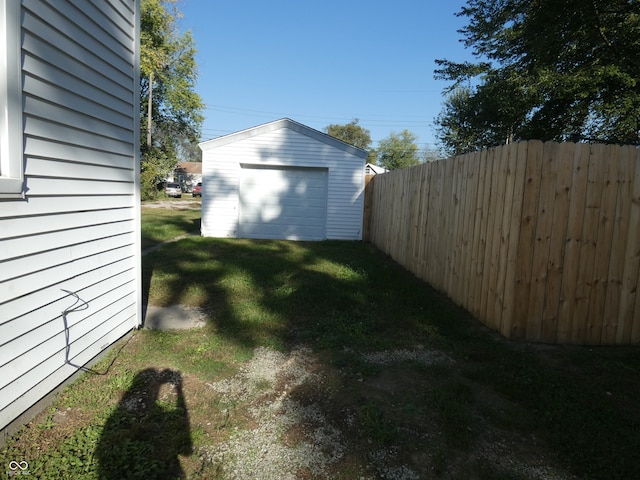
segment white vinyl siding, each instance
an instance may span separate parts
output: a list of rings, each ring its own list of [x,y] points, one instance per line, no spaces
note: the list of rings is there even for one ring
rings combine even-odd
[[[241,176],[241,164],[281,167],[319,168],[327,170],[327,201],[325,238],[340,240],[361,240],[364,193],[364,168],[366,152],[346,145],[336,147],[336,140],[300,124],[285,119],[252,129],[216,139],[200,144],[203,154],[203,199],[202,232],[203,236],[239,237],[239,188]]]
[[[0,200],[0,430],[140,322],[141,308],[138,148],[138,6],[135,0],[102,0],[93,4],[84,0],[63,0],[47,3],[40,0],[22,0],[22,26],[23,129],[20,144],[24,146],[24,199]]]

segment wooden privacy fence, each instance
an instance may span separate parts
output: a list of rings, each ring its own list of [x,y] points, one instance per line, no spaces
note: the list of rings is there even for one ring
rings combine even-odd
[[[640,342],[640,296],[637,292],[640,268],[640,150],[635,147],[528,141],[374,176],[365,189],[365,238],[417,276],[448,295],[488,326],[507,337],[547,343],[598,344],[630,344]]]

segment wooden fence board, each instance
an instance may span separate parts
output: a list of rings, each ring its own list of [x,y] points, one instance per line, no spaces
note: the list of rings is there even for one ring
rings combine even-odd
[[[527,339],[534,341],[544,341],[541,320],[543,316],[548,270],[550,241],[553,227],[553,213],[555,198],[555,182],[558,166],[559,144],[552,142],[545,142],[543,150],[543,156],[540,191],[538,205],[531,283],[531,291],[529,299],[527,327]]]
[[[455,158],[447,161],[443,162],[444,169],[443,202],[443,209],[440,213],[443,227],[438,250],[441,258],[440,267],[442,278],[442,290],[447,292],[451,274],[453,259],[453,249],[449,247],[453,246],[453,226],[455,222],[456,215],[456,211],[454,207],[454,201],[455,191],[454,187],[455,177]]]
[[[476,268],[475,270],[474,293],[475,302],[472,305],[472,313],[483,321],[482,313],[482,303],[484,296],[484,281],[485,265],[484,261],[487,241],[486,239],[487,233],[488,218],[491,178],[491,164],[489,159],[489,150],[483,150],[481,157],[481,168],[479,182],[478,186],[479,192],[478,198],[479,202],[479,208],[477,212],[476,227],[478,233],[474,241],[474,252]]]
[[[462,296],[464,305],[469,305],[472,303],[471,296],[471,283],[473,276],[473,259],[472,254],[476,214],[478,177],[480,154],[478,152],[466,156],[467,174],[466,190],[467,190],[465,209],[465,223],[463,231],[463,273],[462,271],[463,287]]]
[[[442,185],[442,179],[440,175],[441,166],[442,162],[435,162],[431,165],[430,174],[430,189],[428,203],[429,215],[430,219],[428,224],[429,231],[427,247],[429,259],[429,267],[426,278],[428,278],[430,283],[437,289],[440,289],[437,284],[438,264],[438,257],[439,253],[437,247],[438,232],[440,231],[439,218],[441,206],[440,201],[440,192]]]
[[[566,237],[564,260],[562,268],[563,273],[560,298],[559,302],[558,325],[556,336],[556,343],[566,343],[570,341],[573,324],[573,318],[576,302],[578,273],[580,262],[580,253],[582,238],[582,229],[585,211],[590,149],[589,144],[579,144],[575,146],[574,152],[570,199]]]
[[[587,336],[590,298],[594,277],[594,262],[596,250],[599,219],[602,194],[602,180],[607,172],[606,163],[597,158],[598,153],[602,154],[602,150],[596,151],[595,146],[591,146],[589,159],[588,176],[585,211],[581,237],[580,260],[576,286],[576,306],[574,316],[579,320],[572,332],[572,343],[583,343],[587,341]]]
[[[557,329],[563,270],[569,207],[573,173],[573,144],[560,144],[556,152],[555,186],[550,238],[545,287],[545,300],[541,319],[542,323],[541,338],[546,342],[555,342]]]
[[[371,181],[375,175],[365,175],[364,199],[363,216],[362,237],[363,241],[367,241],[370,239],[371,213],[371,209],[372,193],[373,185],[370,186]]]
[[[637,336],[633,339],[632,334],[634,322],[639,329],[640,319],[640,310],[635,308],[635,299],[640,297],[637,292],[640,270],[640,149],[628,148],[632,151],[629,155],[630,163],[629,176],[630,180],[629,185],[630,190],[628,199],[629,207],[629,225],[628,238],[625,253],[625,258],[620,298],[620,306],[618,318],[618,326],[616,334],[616,344],[627,344],[640,340]]]
[[[524,185],[524,174],[526,167],[527,142],[521,142],[510,147],[510,152],[507,177],[507,190],[505,196],[505,209],[503,225],[503,254],[504,260],[503,275],[501,279],[502,301],[501,321],[499,331],[506,336],[510,336],[513,323],[513,315],[515,292],[515,268],[517,256]]]
[[[464,180],[463,157],[459,156],[449,161],[453,166],[453,195],[451,201],[452,222],[451,231],[451,241],[449,249],[452,253],[450,265],[450,271],[447,285],[447,289],[453,301],[457,303],[461,302],[460,285],[461,274],[460,271],[461,267],[460,264],[462,247],[461,243],[461,223],[464,215],[463,198],[463,188],[462,184]]]
[[[616,185],[617,191],[616,208],[613,220],[613,229],[610,260],[606,282],[606,291],[603,318],[603,326],[601,344],[614,344],[617,333],[625,258],[629,227],[630,205],[630,196],[633,179],[631,173],[631,151],[627,148],[622,147],[616,154],[617,159],[611,161],[618,163]]]
[[[516,267],[516,284],[514,316],[512,330],[514,337],[519,338],[528,337],[527,331],[528,307],[530,298],[534,248],[537,223],[538,200],[539,200],[542,165],[543,144],[539,141],[529,141],[523,200],[521,227],[518,249],[518,259]]]
[[[487,158],[488,168],[487,173],[488,177],[486,181],[488,189],[488,198],[486,222],[486,229],[483,264],[482,291],[480,313],[480,317],[489,327],[494,328],[493,322],[488,317],[488,305],[493,305],[494,291],[490,282],[492,271],[492,255],[495,232],[494,225],[495,227],[496,212],[495,208],[499,170],[499,161],[496,147],[488,150]]]
[[[437,167],[437,180],[438,186],[436,192],[437,197],[435,204],[437,208],[436,216],[437,220],[434,244],[434,252],[437,256],[434,262],[436,268],[434,273],[436,277],[435,281],[438,289],[444,291],[444,267],[446,260],[443,254],[447,240],[446,219],[447,212],[446,211],[447,205],[445,199],[446,195],[445,174],[445,162],[438,162]]]
[[[497,206],[498,210],[496,217],[496,230],[499,240],[497,247],[496,278],[496,294],[494,304],[494,322],[496,330],[502,331],[503,313],[505,302],[505,282],[507,266],[509,239],[511,228],[511,210],[513,206],[513,194],[515,181],[514,176],[517,158],[517,144],[511,144],[506,147],[502,148],[500,176],[500,194],[498,198],[499,205]]]
[[[601,339],[604,320],[604,307],[606,295],[608,268],[610,263],[617,195],[617,181],[618,163],[616,157],[610,157],[604,152],[603,156],[607,159],[605,174],[600,180],[603,181],[600,213],[596,245],[594,269],[594,280],[590,299],[587,338],[587,343],[600,343]],[[594,145],[595,148],[605,151],[607,146],[601,145]]]
[[[432,164],[427,164],[423,170],[422,180],[425,185],[422,196],[422,207],[423,211],[422,224],[422,232],[420,250],[422,261],[422,267],[419,278],[424,279],[428,278],[428,274],[431,255],[428,249],[428,241],[430,229],[429,206],[430,191],[432,187],[431,180]]]

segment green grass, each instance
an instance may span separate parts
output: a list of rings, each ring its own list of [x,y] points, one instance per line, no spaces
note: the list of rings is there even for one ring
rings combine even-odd
[[[200,230],[200,210],[183,210],[177,211],[158,208],[146,208],[142,206],[142,250],[171,239],[176,237],[196,231]]]
[[[138,332],[124,348],[115,350],[93,369],[105,375],[86,375],[66,390],[49,412],[10,441],[0,453],[0,466],[14,460],[28,460],[30,472],[38,478],[116,478],[126,472],[132,478],[162,478],[165,467],[179,477],[181,467],[188,478],[225,478],[220,466],[200,462],[199,449],[225,439],[239,429],[253,428],[246,403],[212,398],[206,384],[233,376],[251,357],[255,347],[270,347],[284,352],[301,343],[311,346],[322,360],[323,388],[319,393],[301,388],[291,394],[303,404],[314,402],[334,424],[341,425],[348,452],[332,473],[333,478],[349,478],[368,469],[370,450],[388,448],[395,452],[393,461],[408,466],[422,478],[523,479],[527,474],[504,463],[476,455],[488,445],[509,445],[498,457],[551,463],[553,467],[581,479],[636,479],[640,462],[640,350],[636,348],[543,347],[509,342],[486,330],[468,314],[369,245],[357,242],[302,242],[234,240],[187,237],[144,258],[144,295],[151,304],[197,306],[207,313],[208,323],[205,329],[181,332]],[[413,348],[442,351],[452,361],[428,366],[413,360],[397,365],[374,365],[363,360],[363,352]],[[165,220],[171,227],[153,237],[167,239],[168,231],[184,233],[198,216],[193,211],[145,214],[146,232],[162,230],[153,225]],[[134,415],[125,406],[149,384],[159,388],[157,398]],[[177,374],[185,385],[182,405],[163,377]],[[72,420],[60,423],[60,412],[68,411]],[[267,393],[272,386],[265,381],[257,385]],[[168,458],[182,460],[166,466]]]

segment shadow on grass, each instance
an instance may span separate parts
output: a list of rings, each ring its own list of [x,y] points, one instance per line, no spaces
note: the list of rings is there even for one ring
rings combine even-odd
[[[181,467],[178,456],[183,455],[187,456],[192,454],[192,445],[188,414],[182,387],[182,378],[180,372],[169,370],[146,369],[139,372],[135,377],[130,388],[123,396],[117,407],[107,420],[103,429],[96,449],[99,477],[107,479],[128,478],[162,479],[167,478],[185,478],[185,473]]]
[[[210,332],[249,350],[262,345],[284,350],[302,342],[323,353],[329,367],[344,371],[338,394],[327,392],[324,408],[355,411],[358,423],[350,439],[364,466],[371,445],[398,449],[397,460],[408,462],[419,475],[456,476],[450,471],[456,464],[468,478],[526,478],[522,474],[486,459],[471,460],[471,451],[486,440],[487,432],[507,431],[521,439],[513,457],[550,453],[561,468],[581,478],[634,478],[640,461],[640,352],[636,349],[539,348],[519,343],[508,343],[482,326],[466,312],[385,257],[371,245],[355,242],[300,242],[187,238],[144,258],[145,298],[158,305],[181,304],[200,307],[208,313]],[[444,350],[454,361],[452,366],[433,369],[410,365],[396,370],[373,368],[361,360],[360,352],[418,347]],[[302,403],[316,400],[297,393]],[[383,374],[393,376],[384,386],[381,378]],[[528,445],[534,435],[542,445]]]

